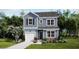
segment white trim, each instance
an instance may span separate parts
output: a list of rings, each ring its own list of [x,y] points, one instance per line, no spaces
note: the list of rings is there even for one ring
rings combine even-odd
[[[46,34],[46,38],[55,38],[55,31],[53,30],[46,30]],[[54,31],[54,37],[51,37],[51,31]],[[50,31],[50,37],[48,37],[48,33],[47,32]]]
[[[40,16],[32,12],[29,12],[22,17],[24,17],[28,15],[30,13],[31,13],[39,17]]]
[[[43,20],[40,19],[39,22],[41,24],[43,24]]]
[[[33,17],[28,17],[28,25],[33,25]],[[32,19],[32,24],[29,24],[29,19]]]
[[[44,30],[48,30],[46,31],[50,30],[54,30],[53,31],[57,30],[61,30],[58,28],[54,28],[52,29],[48,28],[46,29],[42,29]]]
[[[35,13],[31,12],[33,14],[39,17],[39,15]]]
[[[46,19],[46,26],[50,26],[55,26],[55,20],[56,19]],[[54,24],[52,25],[51,24],[51,20],[53,20],[54,22]],[[47,24],[47,21],[50,20],[50,25]]]
[[[24,29],[38,29],[38,27],[24,27]]]
[[[38,17],[41,18],[58,18],[60,16],[54,16],[52,17]]]

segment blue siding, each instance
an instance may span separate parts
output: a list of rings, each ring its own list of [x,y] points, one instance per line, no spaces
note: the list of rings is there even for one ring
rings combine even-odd
[[[35,31],[36,33],[36,37],[38,37],[38,30],[40,29],[44,31],[43,32],[43,38],[46,38],[46,30],[44,30],[42,29],[53,29],[54,27],[58,27],[57,21],[59,20],[57,18],[55,21],[55,26],[54,26],[50,28],[48,27],[51,27],[46,25],[47,18],[43,18],[39,19],[41,17],[37,18],[39,17],[34,14],[30,12],[29,14],[28,12],[28,14],[24,16],[24,22],[23,20],[24,26],[24,27],[28,28],[24,30],[28,32],[29,31]],[[33,25],[30,26],[26,23],[28,22],[27,18],[28,20],[28,17],[33,17]],[[56,31],[56,37],[60,36],[59,35],[58,36],[59,32],[60,31]],[[40,20],[42,20],[42,23],[40,23]],[[37,23],[38,23],[38,27],[37,28]],[[36,30],[35,28],[36,26]],[[37,21],[38,19],[38,22]],[[30,27],[30,30],[29,28]]]
[[[37,16],[32,13],[28,13],[29,14],[25,15],[24,19],[25,21],[24,25],[25,23],[25,27],[37,27]],[[33,17],[33,25],[30,26],[26,23],[28,23],[28,19],[29,17]]]
[[[39,27],[51,27],[51,26],[47,26],[46,24],[47,18],[41,18],[41,19],[43,23],[40,24],[40,18],[38,23],[39,25]],[[52,26],[53,27],[58,27],[58,23],[57,25],[58,22],[57,21],[58,19],[53,20],[55,21],[55,26]]]

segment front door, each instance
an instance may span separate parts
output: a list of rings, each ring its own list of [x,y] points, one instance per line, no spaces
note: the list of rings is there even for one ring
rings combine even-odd
[[[43,39],[43,30],[40,30],[39,29],[38,34],[39,39]]]

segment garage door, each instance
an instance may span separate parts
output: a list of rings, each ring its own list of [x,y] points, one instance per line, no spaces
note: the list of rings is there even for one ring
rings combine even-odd
[[[32,42],[35,36],[35,33],[29,32],[27,33],[26,31],[25,36],[25,41],[28,42]]]

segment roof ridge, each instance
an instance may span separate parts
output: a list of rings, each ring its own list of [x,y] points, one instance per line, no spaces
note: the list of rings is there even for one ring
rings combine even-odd
[[[50,17],[54,16],[58,16],[59,15],[58,12],[54,11],[56,12],[51,12],[53,11],[49,12],[36,12],[35,14],[39,15],[41,17],[49,17],[52,16]]]
[[[50,12],[48,13],[52,12],[56,12],[59,13],[56,11],[47,11],[43,12],[33,12],[36,13],[45,13]]]

